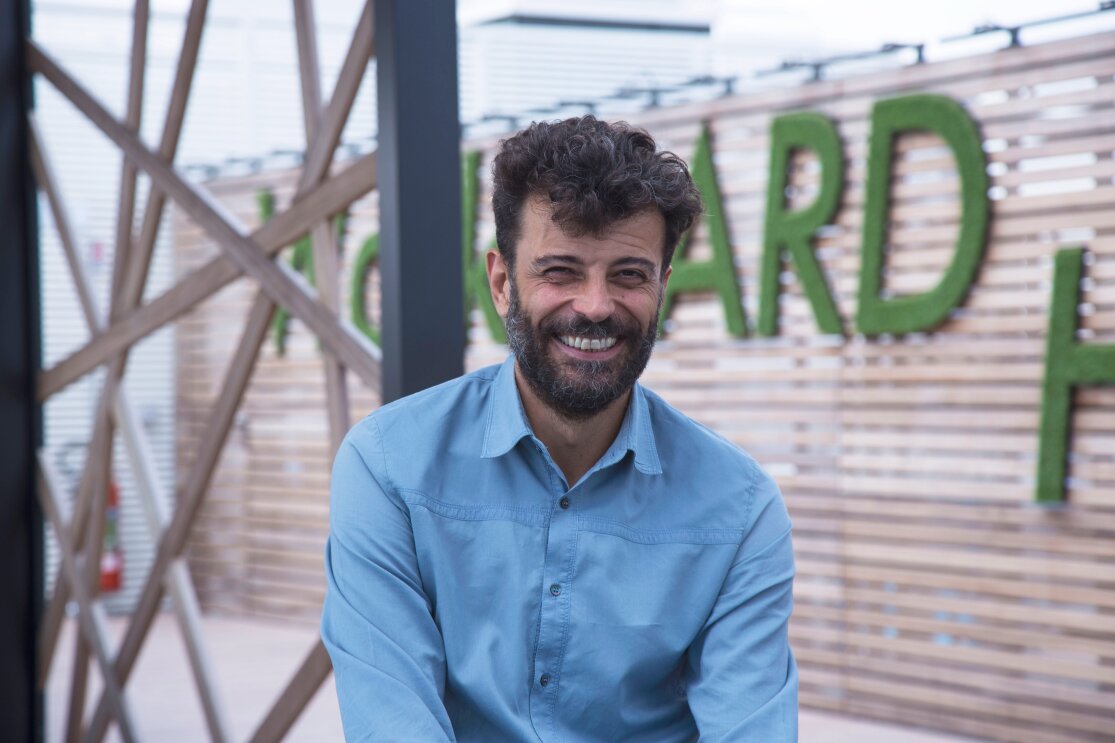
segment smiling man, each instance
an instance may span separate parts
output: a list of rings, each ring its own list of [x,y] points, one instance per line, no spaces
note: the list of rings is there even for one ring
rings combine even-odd
[[[636,383],[651,355],[673,251],[700,211],[700,200],[685,165],[643,131],[586,117],[534,125],[503,142],[494,163],[493,203],[499,251],[488,254],[488,276],[495,304],[505,319],[512,353],[507,361],[382,407],[351,430],[334,462],[322,635],[332,658],[345,731],[350,741],[744,741],[783,743],[797,738],[797,672],[787,641],[793,571],[789,520],[777,487],[750,457]]]

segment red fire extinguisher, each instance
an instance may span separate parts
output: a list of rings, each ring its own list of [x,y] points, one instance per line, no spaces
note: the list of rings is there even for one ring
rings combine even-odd
[[[110,482],[108,493],[106,513],[106,525],[100,567],[100,588],[102,592],[110,592],[119,591],[122,587],[123,553],[119,539],[119,489],[115,482]]]

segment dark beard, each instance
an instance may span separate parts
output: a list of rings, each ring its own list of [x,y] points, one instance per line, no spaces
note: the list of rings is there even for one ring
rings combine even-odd
[[[657,312],[646,332],[641,334],[637,323],[622,323],[613,316],[595,324],[582,317],[573,320],[545,319],[536,330],[522,311],[516,287],[512,280],[510,287],[510,300],[506,321],[508,343],[515,356],[521,374],[536,395],[551,409],[566,419],[583,420],[594,416],[631,389],[647,365],[657,336],[658,318]],[[624,354],[607,361],[578,360],[569,357],[556,362],[549,353],[550,341],[561,335],[573,335],[591,339],[617,336],[617,343],[632,344]]]

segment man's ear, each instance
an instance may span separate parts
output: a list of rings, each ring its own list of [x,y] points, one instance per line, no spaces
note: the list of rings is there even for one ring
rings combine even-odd
[[[663,276],[662,283],[662,291],[665,292],[668,286],[669,279],[672,274],[672,266],[668,266]]]
[[[486,263],[489,287],[494,304],[500,316],[506,318],[510,302],[510,278],[507,266],[498,250],[489,250],[486,255]]]

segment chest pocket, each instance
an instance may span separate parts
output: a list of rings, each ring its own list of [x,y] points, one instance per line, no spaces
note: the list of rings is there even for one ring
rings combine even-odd
[[[579,525],[570,604],[571,631],[588,646],[608,655],[619,654],[624,660],[616,666],[624,673],[663,678],[672,672],[710,614],[743,535],[740,529],[692,529],[638,530],[605,521],[582,519]]]

